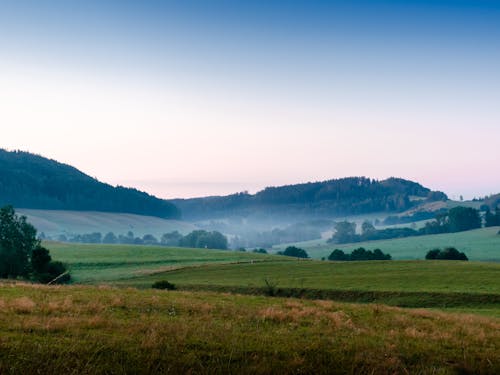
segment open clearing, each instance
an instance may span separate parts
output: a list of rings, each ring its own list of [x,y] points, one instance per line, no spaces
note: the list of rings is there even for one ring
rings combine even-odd
[[[168,292],[120,288],[77,286],[50,287],[7,284],[0,284],[0,374],[39,373],[93,373],[205,373],[269,374],[306,373],[325,374],[334,372],[350,374],[424,373],[447,374],[456,373],[499,374],[500,321],[494,318],[372,305],[361,305],[323,301],[288,299],[200,292]]]
[[[500,229],[500,227],[491,227],[474,230],[454,233],[409,237],[396,239],[373,241],[345,244],[329,244],[324,240],[318,240],[302,242],[292,244],[306,250],[310,257],[318,259],[329,256],[332,251],[337,248],[349,252],[356,248],[363,247],[371,250],[378,248],[384,252],[392,255],[393,259],[424,259],[427,251],[434,248],[455,247],[460,251],[465,252],[470,260],[483,261],[493,261],[500,262],[500,235],[497,234]],[[290,244],[276,246],[272,249],[277,251],[286,248]]]

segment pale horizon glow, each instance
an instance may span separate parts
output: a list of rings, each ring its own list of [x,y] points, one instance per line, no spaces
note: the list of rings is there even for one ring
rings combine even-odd
[[[163,198],[223,195],[247,190],[253,193],[265,187],[353,176],[364,176],[381,180],[392,176],[410,179],[457,199],[461,194],[467,199],[500,192],[500,175],[496,173],[500,155],[500,113],[497,106],[500,101],[500,26],[493,21],[500,13],[497,7],[464,6],[468,2],[443,2],[444,10],[416,0],[410,8],[379,2],[385,22],[377,29],[375,5],[352,9],[323,2],[299,2],[285,11],[273,2],[223,8],[239,20],[237,24],[225,12],[206,11],[200,2],[184,6],[178,3],[167,10],[153,1],[138,6],[108,0],[105,7],[96,2],[75,12],[55,1],[25,9],[8,6],[0,17],[0,122],[2,131],[1,148],[33,152],[73,166],[104,182],[135,187]],[[398,23],[407,16],[408,25]]]

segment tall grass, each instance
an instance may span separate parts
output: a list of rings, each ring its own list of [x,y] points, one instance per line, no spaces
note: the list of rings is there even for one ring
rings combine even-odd
[[[118,289],[107,287],[46,287],[4,283],[0,288],[0,374],[108,373],[201,373],[277,374],[300,373],[385,374],[389,373],[436,374],[458,373],[485,374],[499,374],[500,323],[498,319],[458,314],[447,314],[422,310],[409,310],[379,305],[359,305],[343,303],[197,292],[165,292],[152,290]]]

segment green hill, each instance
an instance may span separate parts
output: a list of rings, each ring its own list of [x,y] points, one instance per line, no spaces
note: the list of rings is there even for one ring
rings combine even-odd
[[[379,212],[400,212],[425,203],[448,199],[444,193],[432,191],[417,183],[399,178],[390,178],[386,180],[380,181],[364,177],[350,177],[319,182],[313,182],[275,187],[269,187],[255,194],[241,193],[225,196],[219,196],[188,199],[178,199],[173,201],[181,210],[187,219],[201,219],[237,216],[247,217],[251,215],[265,216],[294,215],[298,217],[311,215],[333,217],[341,215],[355,215]]]
[[[180,218],[180,213],[176,206],[171,203],[135,189],[119,186],[115,187],[101,182],[68,165],[30,153],[18,151],[10,152],[0,149],[0,206],[9,204],[17,208],[88,211],[115,212],[154,216],[171,219]]]

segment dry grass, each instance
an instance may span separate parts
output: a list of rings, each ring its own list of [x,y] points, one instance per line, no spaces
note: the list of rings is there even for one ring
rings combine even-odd
[[[0,374],[39,373],[238,373],[244,374],[293,373],[406,374],[455,374],[500,374],[500,320],[478,316],[396,308],[382,305],[359,305],[333,302],[232,295],[225,293],[139,291],[134,289],[79,287],[45,287],[26,285],[0,285]]]

